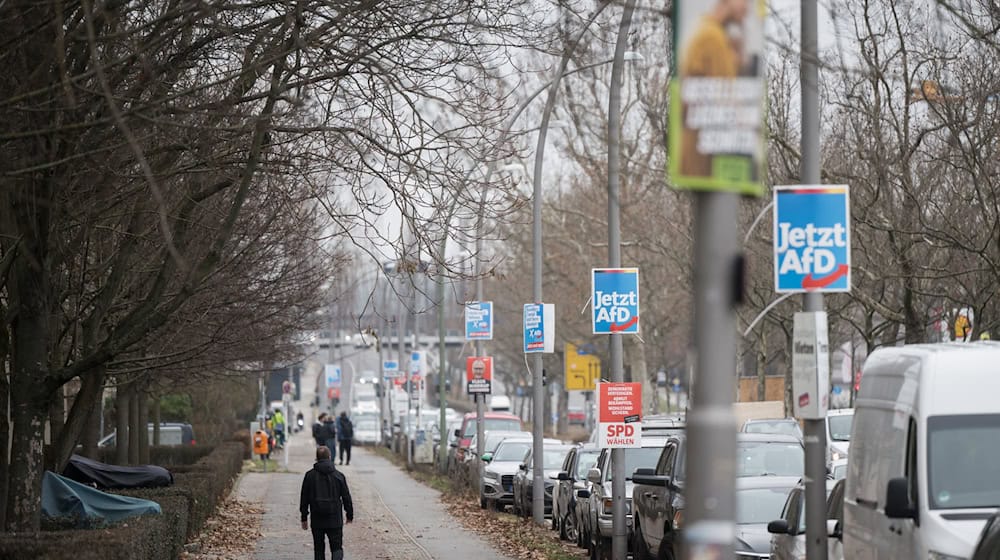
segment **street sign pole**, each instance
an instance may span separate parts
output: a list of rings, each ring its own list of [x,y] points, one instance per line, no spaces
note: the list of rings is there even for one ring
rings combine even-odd
[[[818,23],[817,0],[802,0],[801,5],[801,42],[800,67],[802,122],[801,151],[801,172],[803,184],[820,184],[818,66],[817,31]],[[804,424],[805,464],[806,556],[812,560],[827,560],[826,502],[826,472],[825,461],[826,439],[825,419],[805,419]],[[804,294],[804,311],[820,312],[824,310],[823,293],[813,292]]]

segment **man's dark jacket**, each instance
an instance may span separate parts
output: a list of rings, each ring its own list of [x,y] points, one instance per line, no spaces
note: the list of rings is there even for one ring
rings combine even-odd
[[[336,438],[336,425],[334,420],[328,418],[318,429],[319,436],[319,440],[324,443],[328,440]]]
[[[304,478],[301,490],[300,503],[301,520],[305,522],[312,511],[311,528],[334,528],[343,526],[345,512],[347,521],[353,521],[354,513],[352,499],[344,475],[335,469],[332,461],[323,460],[315,463],[313,469],[307,472]],[[334,513],[327,516],[319,516],[314,513],[314,505],[317,494],[317,477],[326,477],[332,476],[335,488],[340,498],[342,507],[334,507]],[[327,488],[325,484],[318,488]]]

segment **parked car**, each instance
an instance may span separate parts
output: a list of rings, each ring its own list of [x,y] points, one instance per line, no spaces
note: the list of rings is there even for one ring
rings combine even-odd
[[[513,485],[513,509],[515,514],[519,513],[525,517],[531,516],[533,509],[533,482],[534,466],[537,459],[531,449],[515,475]],[[567,455],[573,446],[559,443],[543,443],[543,457],[542,466],[544,486],[544,496],[543,515],[552,515],[552,495],[555,482],[555,478]]]
[[[480,482],[481,493],[480,500],[488,507],[499,510],[513,503],[513,479],[532,446],[532,440],[528,438],[510,438],[502,441],[482,469],[482,478]]]
[[[856,403],[844,503],[843,545],[845,558],[971,558],[985,522],[1000,507],[1000,479],[995,472],[1000,463],[1000,403],[995,396],[1000,392],[1000,342],[985,341],[968,343],[920,344],[880,348],[867,357]]]
[[[767,523],[767,532],[771,534],[770,545],[770,560],[800,560],[806,558],[806,526],[805,503],[805,484],[800,480],[788,493],[779,518]],[[827,480],[826,490],[828,498],[835,484],[833,480]]]
[[[574,408],[570,408],[567,412],[567,420],[569,425],[575,425],[584,426],[586,423],[586,412],[582,409]]]
[[[457,468],[465,461],[466,455],[470,449],[469,445],[473,436],[477,433],[477,413],[472,412],[465,415],[461,426],[454,433],[458,439],[453,463],[449,464],[449,473],[455,476]],[[503,412],[486,412],[484,416],[484,430],[524,431],[521,419],[515,415]]]
[[[681,525],[683,512],[682,486],[684,481],[686,438],[683,433],[668,438],[654,467],[637,469],[633,475],[632,499],[633,509],[633,526],[631,547],[635,560],[651,560],[655,554],[656,558],[672,560],[677,556],[675,552],[679,547],[678,531]]]
[[[842,539],[844,492],[846,484],[846,480],[842,478],[836,481],[832,489],[829,493],[827,504],[828,553],[827,560],[844,560]]]
[[[600,452],[599,448],[590,444],[572,448],[567,455],[560,471],[556,477],[557,481],[553,494],[553,518],[561,539],[577,542],[579,522],[576,515],[577,492],[586,488],[586,474],[595,465]]]
[[[828,457],[827,456],[828,463],[832,463],[842,459],[846,459],[849,454],[851,430],[853,424],[854,412],[854,408],[846,408],[844,409],[835,409],[829,410],[826,418]]]
[[[794,418],[765,418],[763,419],[750,419],[745,421],[740,431],[746,433],[781,434],[790,435],[802,440],[803,434],[798,421]]]
[[[661,437],[666,437],[684,432],[685,428],[685,416],[678,414],[657,414],[643,417],[641,424],[641,432],[644,437],[650,436]],[[597,444],[599,426],[594,428],[588,442],[593,444]]]
[[[196,444],[192,426],[186,423],[162,423],[159,425],[160,439],[159,445],[169,446],[192,445]],[[105,436],[98,441],[98,447],[112,447],[116,446],[116,431],[112,431],[111,433]],[[154,436],[155,424],[150,422],[147,426],[148,430],[148,440],[150,445],[154,445]]]
[[[991,515],[982,530],[971,560],[1000,560],[1000,512]]]
[[[591,551],[591,556],[598,558],[610,558],[612,529],[612,492],[611,449],[603,449],[598,459],[597,465],[588,472],[588,489],[580,493],[581,498],[586,492],[588,501],[587,513],[589,517],[585,524],[588,547]],[[624,449],[626,479],[625,483],[626,521],[630,538],[632,522],[632,475],[638,468],[650,468],[655,466],[668,439],[661,437],[642,437],[641,447]]]
[[[789,476],[802,477],[804,473],[804,448],[801,440],[793,436],[788,435],[764,433],[739,433],[737,451],[738,460],[737,469],[737,476]]]
[[[496,412],[510,412],[511,408],[511,401],[509,397],[505,395],[491,395],[489,402],[489,410]]]
[[[835,480],[845,479],[848,467],[848,458],[843,458],[835,461],[829,466],[829,477]]]
[[[352,420],[354,427],[354,431],[353,442],[359,445],[374,445],[378,443],[379,439],[379,429],[377,416],[363,416],[359,417],[355,416]]]

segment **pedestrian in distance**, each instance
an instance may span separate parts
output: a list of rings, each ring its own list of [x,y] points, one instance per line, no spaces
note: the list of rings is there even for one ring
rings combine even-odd
[[[336,457],[337,433],[334,416],[326,415],[323,421],[323,428],[321,432],[324,444],[330,451],[330,458]]]
[[[316,462],[313,468],[304,475],[300,496],[300,507],[302,530],[311,529],[314,543],[314,559],[325,560],[326,541],[329,541],[332,560],[343,560],[343,524],[353,522],[354,516],[353,503],[345,476],[341,472],[336,470],[329,449],[323,445],[316,448]]]
[[[324,446],[325,444],[325,440],[322,436],[323,424],[326,417],[326,412],[320,414],[312,426],[312,436],[314,439],[317,447]]]
[[[346,411],[342,411],[336,423],[337,438],[340,446],[340,465],[345,464],[344,458],[346,452],[346,464],[350,465],[352,443],[353,439],[353,426],[352,422],[347,415]]]

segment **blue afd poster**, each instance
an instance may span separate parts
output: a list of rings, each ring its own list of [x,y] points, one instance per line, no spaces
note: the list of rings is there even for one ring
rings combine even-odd
[[[630,333],[638,333],[639,321],[638,268],[606,268],[602,269],[592,269],[592,325],[594,334]]]
[[[531,303],[524,305],[523,314],[524,353],[535,353],[539,352],[550,353],[554,352],[554,323],[555,317],[554,304]]]
[[[845,292],[850,290],[850,228],[848,187],[844,185],[775,186],[774,193],[774,260],[775,288],[777,292]]]
[[[493,336],[493,302],[468,302],[465,307],[465,336],[466,340],[492,340]]]

